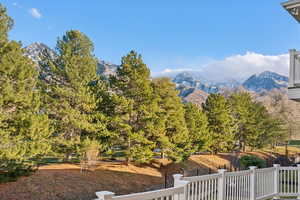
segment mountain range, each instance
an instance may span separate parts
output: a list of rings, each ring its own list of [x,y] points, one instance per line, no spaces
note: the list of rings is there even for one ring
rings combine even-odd
[[[26,55],[34,61],[37,65],[37,69],[39,72],[39,77],[47,81],[53,79],[53,75],[51,72],[50,68],[45,65],[43,65],[42,61],[42,57],[47,56],[45,57],[50,57],[52,60],[56,58],[56,52],[52,49],[50,48],[46,45],[42,43],[34,43],[24,48],[26,49],[25,50],[25,56]],[[97,73],[104,76],[108,77],[110,75],[115,73],[117,68],[118,68],[118,65],[117,65],[98,59]]]
[[[202,90],[208,93],[216,93],[220,92],[224,89],[232,89],[237,88],[242,86],[247,90],[259,93],[266,91],[269,91],[273,89],[277,89],[286,88],[288,84],[288,77],[276,73],[274,72],[266,71],[259,74],[256,74],[251,76],[243,82],[241,83],[237,81],[233,80],[228,81],[224,82],[209,82],[199,76],[195,76],[192,72],[184,72],[177,74],[173,80],[173,82],[177,84],[177,87],[185,86],[187,88],[193,88]]]
[[[176,85],[176,87],[179,91],[179,95],[184,102],[192,102],[200,106],[207,98],[210,93],[221,93],[228,96],[234,91],[249,91],[254,99],[264,104],[270,113],[276,113],[283,108],[288,110],[290,119],[300,118],[300,104],[293,101],[288,100],[287,93],[288,77],[279,74],[274,72],[266,71],[259,74],[254,74],[244,81],[240,82],[233,80],[221,82],[215,82],[209,81],[199,73],[187,72],[182,72],[175,75],[176,76],[169,77]],[[27,56],[31,58],[36,63],[36,67],[39,73],[39,78],[51,83],[51,81],[61,81],[56,78],[49,67],[43,63],[41,57],[46,56],[51,59],[55,59],[57,56],[54,50],[41,43],[33,43],[25,48]],[[98,59],[97,73],[102,76],[107,77],[112,74],[114,74],[119,66],[102,60]],[[300,139],[300,135],[299,135],[293,131],[293,138]],[[289,120],[298,127],[299,122],[294,120]]]
[[[208,95],[212,93],[222,93],[228,90],[246,90],[254,93],[259,94],[270,91],[274,89],[283,89],[287,88],[288,84],[288,77],[276,73],[274,72],[266,71],[259,74],[255,74],[251,76],[243,82],[232,80],[225,82],[210,82],[206,80],[201,78],[198,74],[194,74],[191,72],[183,72],[176,75],[173,81],[176,85],[177,89],[180,91],[180,95],[184,101],[191,102],[199,104],[203,103]]]
[[[238,88],[242,88],[249,91],[257,93],[261,93],[275,89],[279,89],[286,88],[288,84],[288,77],[279,74],[274,72],[266,71],[259,74],[255,74],[251,76],[243,82],[232,80],[221,82],[213,82],[209,81],[197,73],[190,72],[186,71],[187,72],[179,72],[176,76],[172,77],[172,81],[176,84],[176,88],[180,91],[180,95],[184,101],[191,101],[199,104],[203,102],[209,94],[222,92],[225,90],[233,90]],[[47,81],[51,81],[53,79],[53,75],[49,67],[42,64],[41,56],[47,56],[54,60],[57,55],[54,50],[42,43],[33,43],[25,48],[27,56],[31,58],[37,65],[37,69],[39,72],[39,77]],[[115,73],[118,67],[119,66],[99,59],[98,60],[97,74],[107,77]]]

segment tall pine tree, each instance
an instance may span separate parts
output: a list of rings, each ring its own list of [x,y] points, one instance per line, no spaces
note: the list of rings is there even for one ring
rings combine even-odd
[[[159,148],[171,159],[177,162],[187,159],[192,152],[191,141],[185,120],[185,110],[177,91],[174,84],[167,78],[158,78],[153,81],[154,88],[154,92],[158,98],[158,102],[159,110],[157,114],[159,117],[157,121],[158,123],[156,126],[156,131],[160,131],[160,133],[156,132],[156,136],[158,136],[156,140]]]
[[[208,120],[206,114],[196,105],[191,103],[187,103],[186,105],[185,103],[185,119],[189,133],[189,137],[191,140],[193,145],[194,151],[201,151],[206,150],[208,149],[208,145],[207,141],[209,141],[209,137]]]
[[[49,103],[50,107],[50,115],[55,122],[55,129],[58,136],[56,144],[56,150],[65,154],[67,158],[78,150],[82,141],[86,139],[98,140],[100,141],[102,137],[109,134],[106,128],[106,118],[97,108],[97,96],[95,92],[102,87],[97,87],[100,81],[96,75],[97,61],[93,54],[93,45],[89,38],[78,30],[72,30],[67,32],[62,38],[58,39],[56,48],[58,57],[54,61],[50,60],[44,62],[51,67],[53,71],[53,76],[56,81],[51,85],[48,93],[50,97]]]
[[[207,116],[209,125],[209,138],[207,141],[210,152],[216,153],[224,151],[229,151],[233,149],[235,145],[235,141],[234,134],[236,131],[236,127],[234,119],[232,115],[232,111],[230,105],[223,95],[219,94],[210,94],[206,101],[203,105],[203,109]]]
[[[247,146],[251,147],[252,149],[257,148],[261,148],[267,146],[268,144],[272,144],[280,138],[281,139],[285,137],[285,133],[282,129],[282,121],[278,118],[273,116],[269,114],[265,106],[258,102],[255,102],[251,97],[249,93],[245,92],[238,92],[231,95],[228,100],[230,104],[232,109],[232,113],[237,127],[235,135],[235,139],[238,145],[238,149],[245,151]]]
[[[32,61],[28,58],[24,56],[24,51],[21,46],[21,44],[14,41],[10,41],[7,37],[7,31],[12,27],[12,20],[8,17],[4,8],[0,4],[0,93],[0,168],[7,170],[10,175],[19,175],[22,171],[30,169],[41,158],[50,151],[51,132],[49,126],[49,121],[47,116],[40,107],[40,94],[37,88],[37,71]]]
[[[122,58],[121,65],[117,70],[116,75],[111,77],[110,80],[111,87],[115,94],[119,96],[119,105],[116,105],[114,112],[116,115],[116,122],[114,122],[114,127],[119,130],[120,138],[126,148],[126,159],[127,163],[131,160],[138,162],[149,162],[153,156],[153,150],[156,144],[149,138],[151,138],[155,129],[154,122],[156,105],[153,94],[153,90],[151,86],[150,73],[149,69],[143,62],[142,57],[132,50],[130,53]]]
[[[0,4],[0,44],[1,46],[8,41],[8,33],[11,29],[13,25],[13,20],[7,14],[6,8]]]
[[[239,93],[234,93],[230,96],[229,101],[231,105],[232,109],[232,113],[234,118],[237,125],[237,131],[235,134],[235,138],[238,142],[238,149],[241,150],[245,151],[245,150],[249,137],[253,137],[255,135],[260,134],[256,131],[259,131],[256,124],[257,120],[256,117],[255,109],[253,109],[255,102],[253,102],[251,97],[249,93],[245,92],[241,92]]]
[[[266,108],[266,107],[259,103],[252,104],[253,122],[254,126],[253,127],[254,130],[253,133],[248,135],[247,140],[248,145],[251,149],[252,150],[262,148],[273,144],[274,141],[278,141],[278,139],[284,139],[286,135],[282,128],[282,121],[277,117],[275,117],[269,114]],[[286,140],[281,140],[284,141]]]

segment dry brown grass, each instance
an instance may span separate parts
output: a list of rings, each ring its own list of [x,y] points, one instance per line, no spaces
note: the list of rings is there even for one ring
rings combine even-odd
[[[146,167],[127,166],[111,163],[101,163],[101,167],[81,174],[79,166],[70,164],[60,164],[41,167],[36,173],[29,177],[22,177],[17,182],[13,182],[0,185],[0,200],[74,200],[90,200],[95,198],[95,192],[98,191],[107,190],[112,191],[118,194],[126,194],[128,193],[144,191],[153,186],[162,184],[163,180],[158,170],[154,168]]]
[[[197,155],[193,156],[187,161],[183,163],[172,163],[165,159],[155,160],[152,165],[142,166],[137,166],[131,165],[127,166],[116,162],[101,162],[99,167],[84,173],[80,173],[80,166],[72,164],[53,164],[41,167],[36,173],[28,177],[22,177],[15,182],[0,184],[0,200],[90,200],[95,198],[95,192],[106,190],[115,192],[117,194],[125,194],[144,191],[155,188],[159,188],[163,186],[164,180],[163,176],[166,171],[169,177],[175,173],[182,173],[182,169],[189,170],[199,169],[199,173],[203,174],[208,172],[208,168],[215,172],[219,166],[228,165],[235,156],[241,156],[245,154],[236,155],[225,153],[217,155]],[[264,151],[250,152],[246,154],[253,154],[263,158],[271,157],[273,152],[270,149],[269,152]],[[290,153],[299,153],[299,149],[293,148],[289,148]],[[276,154],[282,154],[284,151],[280,148],[276,150]]]

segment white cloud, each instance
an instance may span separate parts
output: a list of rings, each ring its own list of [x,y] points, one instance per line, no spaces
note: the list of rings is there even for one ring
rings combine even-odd
[[[29,11],[29,12],[32,16],[33,17],[38,19],[42,17],[42,15],[38,9],[36,8],[31,8]]]
[[[160,72],[152,72],[153,77],[173,77],[177,75],[178,73],[188,71],[194,71],[193,69],[189,68],[181,68],[173,69],[167,68],[162,71]]]
[[[188,68],[176,69],[172,69],[166,68],[168,69],[165,69],[161,72],[159,73],[164,74],[176,72],[190,71],[193,69]]]
[[[212,61],[204,65],[199,63],[198,67],[193,67],[193,70],[189,69],[179,68],[181,69],[166,69],[158,74],[165,75],[185,71],[194,71],[200,73],[204,77],[212,81],[218,81],[235,80],[242,81],[246,79],[250,76],[254,74],[260,73],[264,71],[272,71],[284,75],[288,75],[289,63],[289,54],[275,55],[265,55],[252,52],[248,52],[243,55],[234,55],[226,58],[222,60],[218,60]]]
[[[244,55],[236,55],[228,57],[220,61],[216,61],[205,66],[202,69],[205,76],[212,80],[219,81],[233,79],[240,80],[244,80],[250,76],[254,74],[260,73],[264,71],[272,71],[280,74],[287,75],[289,67],[289,54],[275,55],[274,56],[268,55],[264,55],[252,52],[248,52]]]

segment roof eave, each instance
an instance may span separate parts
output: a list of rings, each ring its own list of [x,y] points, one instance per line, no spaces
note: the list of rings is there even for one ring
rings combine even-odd
[[[285,2],[281,4],[300,24],[300,0],[291,0],[286,2]]]

